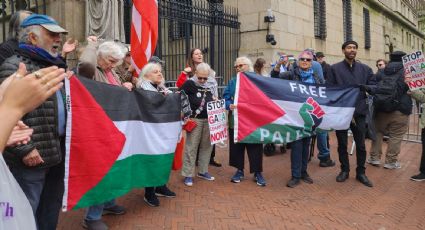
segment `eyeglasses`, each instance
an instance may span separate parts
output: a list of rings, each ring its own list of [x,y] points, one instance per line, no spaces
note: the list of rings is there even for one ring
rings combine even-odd
[[[311,62],[312,60],[313,59],[305,58],[299,58],[300,61],[307,62]]]
[[[379,64],[378,65],[378,66],[382,66],[385,65],[381,63]]]
[[[198,80],[202,80],[207,81],[209,79],[206,77],[197,77]]]
[[[238,64],[240,65],[235,65],[234,68],[237,68],[235,69],[240,68],[241,68],[245,65],[248,65],[246,64]]]

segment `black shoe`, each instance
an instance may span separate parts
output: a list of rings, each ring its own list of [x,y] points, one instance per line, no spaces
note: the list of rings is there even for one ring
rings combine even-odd
[[[209,163],[211,165],[217,167],[222,167],[222,164],[214,159],[211,159]]]
[[[339,182],[343,182],[347,179],[349,178],[349,172],[341,171],[336,178],[336,181]]]
[[[373,187],[373,185],[371,181],[369,181],[369,180],[365,174],[360,174],[356,176],[356,179],[360,182],[366,186],[371,187]]]
[[[147,196],[145,193],[144,200],[148,205],[152,207],[156,207],[160,205],[160,204],[159,200],[155,194],[151,195],[148,194]]]
[[[301,178],[304,182],[309,184],[313,184],[313,180],[312,179],[309,175],[308,173],[304,173],[301,177]]]
[[[104,208],[103,211],[102,215],[120,215],[124,214],[126,210],[125,209],[123,206],[116,205],[106,208]]]
[[[82,224],[83,228],[90,230],[108,230],[108,226],[101,220],[88,220],[84,219]]]
[[[299,183],[300,185],[300,179],[298,178],[292,177],[291,180],[288,181],[287,186],[288,187],[292,188],[296,187]]]
[[[164,186],[156,187],[155,191],[155,195],[159,197],[165,197],[172,198],[176,197],[176,193],[175,193],[169,189],[165,184]]]
[[[423,173],[419,173],[419,174],[412,176],[410,179],[414,181],[425,181],[425,174]]]
[[[331,167],[335,166],[335,161],[332,160],[328,158],[328,159],[322,161],[322,160],[320,161],[319,166],[322,167]]]

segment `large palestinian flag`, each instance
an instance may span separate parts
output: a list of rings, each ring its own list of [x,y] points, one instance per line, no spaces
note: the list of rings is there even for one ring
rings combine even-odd
[[[73,77],[66,82],[68,115],[67,124],[66,147],[65,193],[63,199],[63,210],[76,209],[102,203],[125,194],[134,188],[164,185],[168,181],[173,160],[174,152],[181,131],[180,112],[180,94],[172,94],[165,96],[159,93],[141,90],[130,92],[125,88],[110,85],[82,78]]]
[[[244,72],[246,73],[239,73],[237,77],[235,101],[236,106],[235,113],[235,127],[234,138],[235,142],[254,143],[288,143],[312,135],[316,129],[329,130],[339,130],[348,129],[354,112],[359,90],[357,87],[332,87],[323,85],[305,84],[299,82],[272,78],[263,77],[252,73]]]

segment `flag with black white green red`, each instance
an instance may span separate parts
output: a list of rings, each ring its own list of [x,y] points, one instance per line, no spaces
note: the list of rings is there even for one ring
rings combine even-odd
[[[73,77],[66,82],[67,100],[67,118],[65,172],[65,191],[63,199],[63,211],[72,210],[102,203],[123,195],[135,188],[158,186],[166,184],[169,178],[175,150],[181,130],[180,94],[170,94],[165,96],[160,93],[138,89],[130,92],[125,87],[119,87],[82,78]]]
[[[238,73],[236,85],[234,119],[235,123],[234,137],[235,142],[249,143],[288,143],[306,137],[313,135],[316,130],[341,130],[348,129],[352,118],[359,93],[359,88],[354,86],[344,87],[310,84],[274,78],[263,77],[250,72]]]

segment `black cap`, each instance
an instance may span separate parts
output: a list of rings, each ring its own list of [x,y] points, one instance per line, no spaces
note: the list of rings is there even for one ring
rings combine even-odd
[[[348,41],[347,41],[342,44],[342,49],[343,49],[347,48],[345,47],[351,44],[353,44],[357,47],[355,48],[358,48],[358,43],[354,41],[350,41],[352,40]]]
[[[316,55],[317,58],[324,57],[325,57],[324,53],[322,52],[317,52]]]
[[[406,55],[406,53],[402,51],[394,51],[394,52],[390,54],[390,61],[393,62],[402,62],[402,57]]]
[[[147,61],[150,63],[157,63],[161,65],[163,65],[165,62],[158,57],[157,56],[153,56]]]

